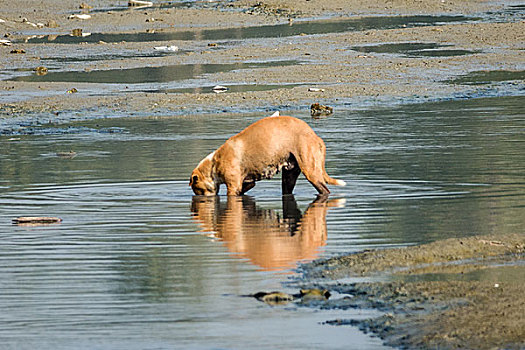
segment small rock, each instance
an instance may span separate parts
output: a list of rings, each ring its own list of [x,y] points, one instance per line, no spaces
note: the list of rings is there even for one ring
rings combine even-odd
[[[311,116],[314,117],[327,116],[332,114],[333,112],[333,108],[328,106],[322,105],[318,103],[315,103],[310,106],[311,111]]]
[[[286,304],[294,300],[294,296],[290,295],[286,293],[277,291],[272,291],[274,292],[259,292],[255,294],[251,295],[254,297],[258,300],[266,303],[272,305]]]
[[[83,2],[79,5],[80,10],[81,9],[92,9],[93,7]]]
[[[56,21],[52,20],[50,20],[46,23],[46,27],[51,28],[58,28],[59,26]]]
[[[80,28],[76,28],[72,30],[72,34],[70,35],[77,37],[82,37],[83,30]]]
[[[68,89],[66,93],[71,94],[76,93],[79,91],[75,88],[73,88],[69,90]]]
[[[48,68],[43,66],[38,66],[40,67],[37,67],[33,70],[35,71],[37,75],[42,76],[47,74],[48,72]]]
[[[324,289],[323,290],[317,289],[301,289],[300,292],[300,297],[304,300],[302,301],[321,300],[328,300],[331,295],[331,294],[328,290]]]
[[[12,54],[24,54],[27,52],[23,49],[14,49],[9,52]]]

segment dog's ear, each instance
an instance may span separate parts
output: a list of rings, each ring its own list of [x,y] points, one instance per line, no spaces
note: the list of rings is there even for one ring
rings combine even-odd
[[[197,175],[193,175],[190,179],[190,181],[189,185],[191,186],[196,183],[198,182],[198,177]]]

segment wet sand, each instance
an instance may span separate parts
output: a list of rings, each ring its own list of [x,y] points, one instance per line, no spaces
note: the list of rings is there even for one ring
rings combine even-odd
[[[376,308],[385,312],[384,316],[375,319],[363,320],[340,319],[327,321],[332,325],[354,325],[367,332],[371,332],[379,336],[389,345],[405,348],[440,349],[455,349],[459,348],[476,349],[522,349],[525,342],[525,259],[525,235],[501,235],[444,240],[413,247],[368,251],[343,257],[314,262],[305,268],[305,280],[330,281],[316,285],[341,293],[342,297],[326,303],[325,308]],[[378,282],[338,282],[350,277],[367,277]]]
[[[75,82],[33,82],[5,80],[0,81],[1,99],[0,116],[55,118],[75,114],[90,118],[88,110],[107,115],[185,114],[258,111],[263,112],[308,109],[311,103],[319,102],[339,107],[400,103],[479,96],[513,94],[518,87],[507,84],[474,85],[466,84],[450,84],[447,80],[478,71],[501,70],[523,72],[523,43],[525,39],[525,21],[489,23],[485,20],[465,23],[445,23],[435,26],[360,30],[340,33],[243,40],[199,40],[199,30],[282,24],[294,26],[305,19],[336,18],[341,20],[381,15],[477,15],[489,11],[500,11],[504,6],[482,1],[414,1],[409,3],[402,1],[378,2],[371,6],[363,1],[328,1],[312,0],[299,5],[291,1],[267,1],[257,4],[241,1],[226,4],[214,4],[192,8],[152,8],[117,11],[112,1],[97,1],[87,2],[93,9],[79,10],[80,3],[47,2],[45,7],[38,1],[20,1],[16,6],[0,3],[0,12],[6,21],[0,24],[0,29],[14,45],[0,47],[1,68],[7,76],[19,75],[21,70],[31,71],[55,58],[73,57],[80,60],[59,66],[61,70],[84,72],[176,65],[222,64],[295,60],[296,64],[210,73],[198,77],[207,86],[220,85],[283,85],[283,88],[259,91],[249,88],[245,91],[213,94],[206,90],[188,93],[149,89],[136,91],[130,86]],[[58,44],[51,39],[44,44],[24,42],[33,35],[69,35],[74,28],[81,28],[84,33],[174,33],[191,29],[197,32],[196,40],[152,41],[134,42],[130,41]],[[408,42],[437,43],[449,50],[472,50],[473,54],[445,56],[409,56],[401,54],[365,53],[354,50],[355,46]],[[143,58],[136,56],[152,54],[154,46],[175,45],[181,49],[177,54]],[[69,15],[88,12],[92,17],[86,20],[68,19]],[[79,59],[113,54],[117,59]],[[308,92],[309,87],[322,88],[323,92]],[[24,54],[9,53],[14,49],[25,50]],[[117,5],[125,9],[126,2],[122,1]],[[73,88],[79,92],[72,94],[66,93]]]

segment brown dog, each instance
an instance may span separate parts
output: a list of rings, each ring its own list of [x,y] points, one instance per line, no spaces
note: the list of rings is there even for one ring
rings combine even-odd
[[[329,194],[326,184],[344,186],[346,182],[332,178],[325,172],[325,145],[306,122],[289,116],[273,116],[262,119],[251,125],[241,132],[227,140],[224,144],[201,161],[191,174],[190,185],[196,195],[214,195],[218,194],[220,184],[227,184],[227,195],[241,195],[255,186],[255,182],[264,179],[269,179],[282,170],[282,194],[291,194],[301,171],[320,194]]]

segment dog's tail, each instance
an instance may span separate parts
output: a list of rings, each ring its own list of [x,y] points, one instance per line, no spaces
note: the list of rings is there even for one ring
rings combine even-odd
[[[346,186],[346,182],[345,181],[332,178],[325,172],[324,173],[324,179],[327,184],[331,185],[342,186]]]

